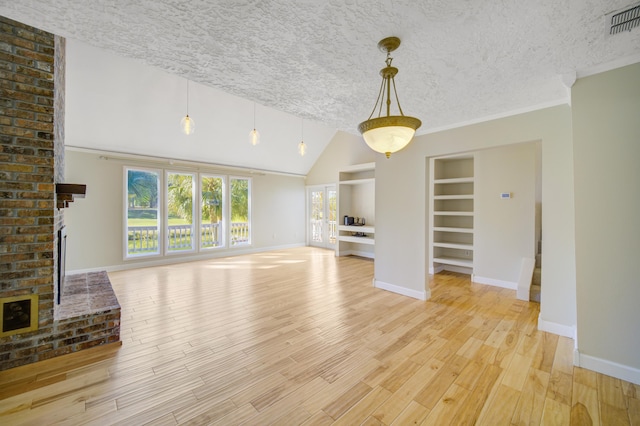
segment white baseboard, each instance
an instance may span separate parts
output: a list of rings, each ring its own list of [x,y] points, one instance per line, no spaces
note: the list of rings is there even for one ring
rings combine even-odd
[[[580,353],[578,349],[575,349],[574,356],[574,364],[581,367],[623,380],[640,385],[640,369],[639,369],[607,360]]]
[[[441,270],[454,272],[473,276],[473,270],[472,268],[453,265],[441,265]]]
[[[453,265],[440,264],[435,268],[431,266],[429,269],[429,274],[433,275],[439,273],[443,271],[449,271],[463,274],[472,275],[472,268],[464,267]]]
[[[430,291],[428,288],[424,291],[420,292],[415,290],[409,289],[374,279],[374,287],[410,297],[420,300],[426,300],[430,298]]]
[[[110,272],[143,268],[148,267],[160,266],[219,258],[270,251],[301,247],[307,246],[303,243],[272,247],[253,248],[248,247],[222,251],[216,251],[187,256],[167,256],[143,262],[131,262],[115,265],[110,265],[92,268],[72,270],[65,271],[67,275],[104,271]]]
[[[574,339],[576,339],[576,331],[575,326],[569,326],[545,320],[541,318],[541,315],[539,315],[538,320],[538,330],[547,332]]]
[[[342,250],[339,252],[339,256],[347,256],[351,255],[368,258],[373,259],[375,258],[375,254],[372,252],[361,251],[355,250]]]
[[[429,269],[429,274],[432,275],[442,272],[444,269],[445,271],[444,265],[439,264],[435,269],[433,266],[430,266]]]
[[[517,283],[508,281],[506,281],[474,275],[472,280],[477,283],[495,286],[508,289],[517,290]]]

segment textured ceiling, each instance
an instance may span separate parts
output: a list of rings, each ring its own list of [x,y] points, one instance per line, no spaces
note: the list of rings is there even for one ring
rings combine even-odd
[[[394,64],[400,71],[396,79],[399,97],[405,114],[419,117],[424,124],[419,133],[538,106],[555,104],[568,100],[560,75],[580,72],[640,61],[640,28],[612,37],[605,37],[605,13],[628,6],[631,0],[485,0],[481,1],[437,0],[330,0],[180,1],[176,0],[98,1],[74,0],[0,0],[1,15],[132,58],[229,93],[293,115],[354,133],[358,124],[369,116],[381,81],[377,71],[384,66],[384,54],[375,46],[380,39],[393,35],[402,38],[402,46],[393,54]]]

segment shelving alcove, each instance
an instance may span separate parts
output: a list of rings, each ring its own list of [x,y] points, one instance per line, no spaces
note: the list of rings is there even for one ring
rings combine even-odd
[[[336,256],[358,255],[363,257],[374,258],[375,230],[375,162],[350,166],[339,171],[338,187],[338,232],[336,248]],[[344,220],[345,216],[354,218],[354,225],[346,225]]]
[[[429,231],[430,238],[429,253],[430,259],[428,273],[432,274],[447,270],[469,274],[473,274],[474,243],[474,155],[461,155],[459,156],[435,157],[430,159]]]

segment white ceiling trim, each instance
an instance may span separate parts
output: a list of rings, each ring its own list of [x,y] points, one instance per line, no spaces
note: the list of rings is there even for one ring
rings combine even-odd
[[[526,113],[561,105],[570,104],[570,97],[536,105],[506,112],[489,116],[482,117],[477,119],[460,122],[451,125],[430,129],[421,134],[431,134],[466,126],[508,117]]]
[[[640,63],[640,53],[635,55],[631,55],[627,57],[618,59],[605,63],[597,65],[580,70],[576,72],[578,78],[582,78],[619,68],[637,63]]]

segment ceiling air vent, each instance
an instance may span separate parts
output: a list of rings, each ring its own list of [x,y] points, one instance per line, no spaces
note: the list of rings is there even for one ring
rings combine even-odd
[[[607,31],[608,35],[611,36],[625,31],[629,31],[634,28],[640,25],[640,3],[638,3],[621,10],[610,13],[606,15]]]

